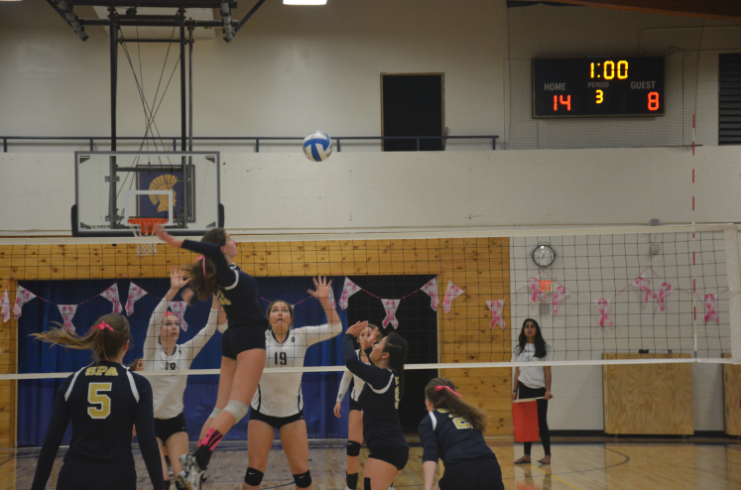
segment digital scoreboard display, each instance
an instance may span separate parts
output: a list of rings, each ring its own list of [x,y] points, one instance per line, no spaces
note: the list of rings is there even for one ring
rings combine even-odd
[[[613,58],[550,59],[533,59],[533,118],[588,117],[631,116],[665,116],[664,71],[664,57],[617,57]]]

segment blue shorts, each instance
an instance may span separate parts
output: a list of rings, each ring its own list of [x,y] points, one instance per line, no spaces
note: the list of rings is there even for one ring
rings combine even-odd
[[[253,349],[266,349],[265,332],[267,329],[249,326],[238,326],[236,327],[229,327],[222,336],[222,356],[232,359],[236,359],[238,354],[245,351]]]

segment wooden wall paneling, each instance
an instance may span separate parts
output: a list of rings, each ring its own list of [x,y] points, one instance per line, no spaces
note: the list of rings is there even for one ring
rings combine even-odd
[[[741,395],[741,365],[723,364],[724,425],[726,434],[733,436],[741,436],[741,409],[739,406],[739,398]],[[723,354],[723,358],[731,358],[731,354]]]
[[[16,418],[17,396],[17,380],[0,380],[0,448],[16,447]],[[0,363],[0,374],[13,374],[17,372],[17,322],[12,312],[9,322],[4,322],[0,319]],[[14,281],[4,280],[0,282],[3,292],[8,285],[8,292],[11,305],[15,302],[16,291],[17,287]]]
[[[643,364],[639,365],[603,365],[604,426],[606,434],[659,435],[692,435],[694,431],[692,392],[692,373],[690,364]],[[690,358],[689,354],[603,354],[603,359],[625,359]]]
[[[235,261],[246,272],[256,276],[312,276],[433,274],[438,277],[439,296],[442,302],[449,280],[467,291],[453,302],[450,313],[444,313],[441,304],[438,313],[439,361],[459,363],[509,361],[511,340],[509,329],[490,329],[491,314],[486,305],[486,300],[505,299],[504,320],[510,326],[509,238],[437,238],[433,239],[355,240],[269,242],[238,242],[238,255]],[[128,279],[148,277],[167,277],[171,267],[191,262],[196,255],[186,250],[175,249],[159,243],[156,255],[145,257],[136,256],[136,244],[122,244],[30,245],[0,246],[0,280],[6,281],[12,275],[16,280],[81,279]],[[510,398],[511,384],[511,369],[505,369],[445,370],[448,377],[461,384],[462,393],[490,414],[490,427],[486,435],[512,435]]]

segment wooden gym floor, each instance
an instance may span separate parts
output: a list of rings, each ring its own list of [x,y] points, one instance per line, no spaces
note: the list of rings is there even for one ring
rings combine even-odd
[[[559,443],[553,445],[553,464],[549,466],[531,465],[514,466],[513,461],[522,454],[522,446],[506,442],[490,442],[502,468],[506,490],[691,490],[699,489],[728,490],[741,488],[741,444],[725,443],[706,444],[682,442],[629,442]],[[342,490],[344,486],[345,464],[345,440],[311,440],[310,445],[310,467],[315,490]],[[208,471],[209,479],[203,486],[203,490],[240,490],[246,466],[246,442],[226,442],[220,444]],[[38,448],[0,450],[0,490],[23,490],[30,488],[38,454]],[[274,444],[262,489],[280,488],[294,490],[293,481],[280,445]],[[396,489],[423,490],[421,464],[422,450],[418,445],[412,444],[409,463],[395,483]],[[138,452],[138,446],[134,445],[140,489],[152,488],[142,460]],[[57,476],[64,452],[61,448],[47,488],[55,488]],[[537,443],[533,449],[533,460],[542,457],[542,447]],[[363,448],[361,455],[361,465],[367,454],[367,449]]]

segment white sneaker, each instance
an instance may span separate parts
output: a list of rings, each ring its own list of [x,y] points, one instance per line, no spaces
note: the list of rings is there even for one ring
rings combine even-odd
[[[184,471],[180,471],[178,475],[177,476],[177,486],[180,488],[188,488],[188,484],[187,473]]]
[[[395,488],[392,484],[389,488],[389,490],[395,490]]]
[[[201,488],[202,478],[205,471],[198,466],[194,455],[186,454],[180,457],[181,464],[187,474],[187,479],[186,483],[188,488],[191,490],[200,490]]]

